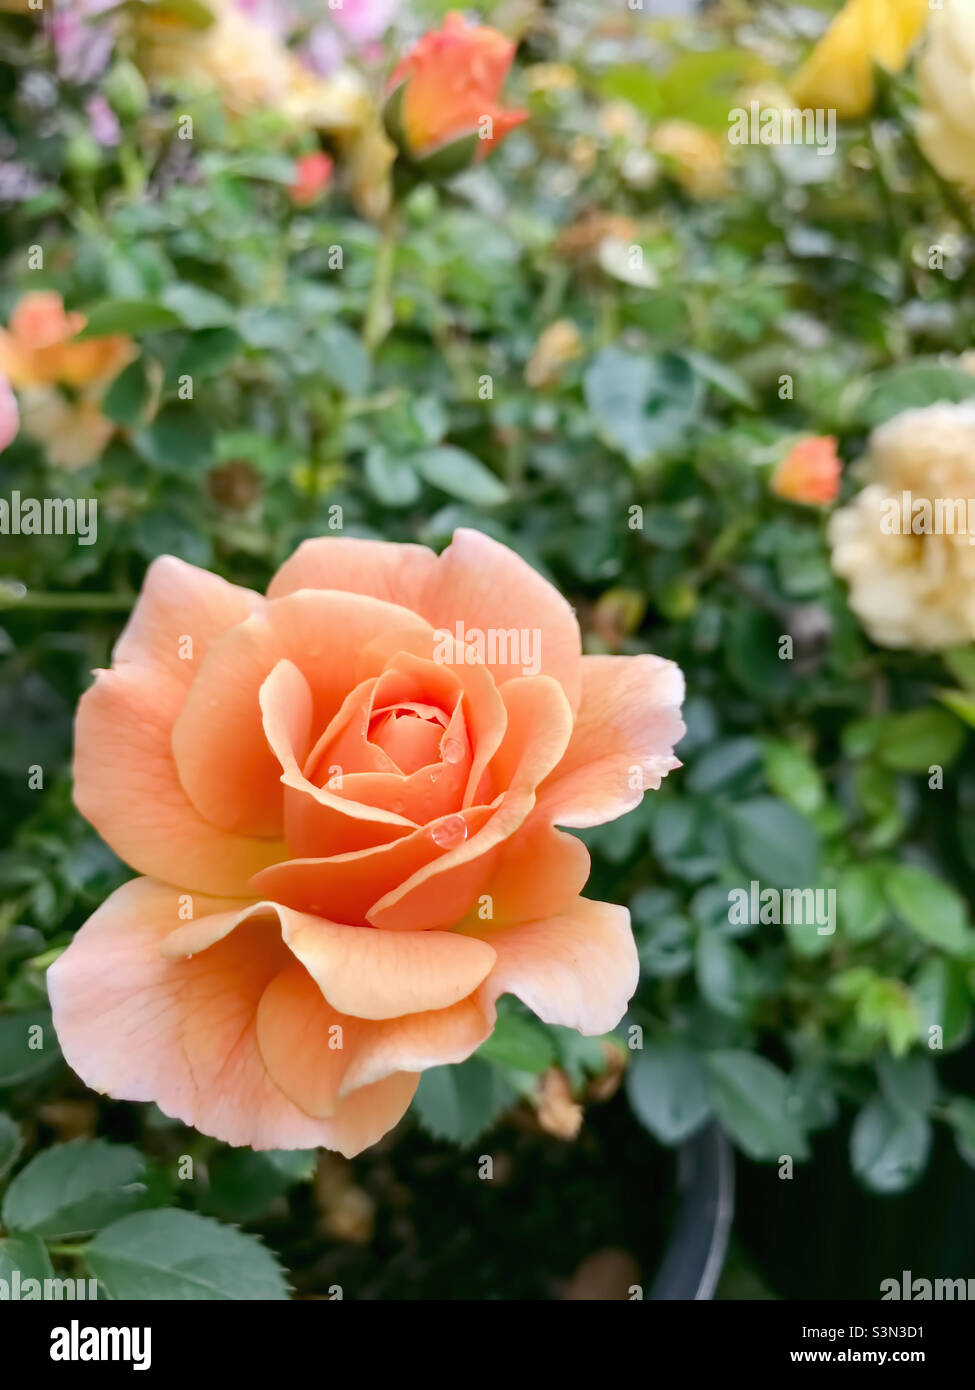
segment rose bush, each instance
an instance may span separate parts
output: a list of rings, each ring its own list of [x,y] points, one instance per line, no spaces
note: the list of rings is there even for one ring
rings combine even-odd
[[[156,1101],[164,1111],[230,1143],[266,1148],[324,1145],[351,1155],[379,1137],[404,1114],[424,1068],[467,1058],[492,1031],[498,994],[513,992],[547,1022],[601,1035],[616,1026],[637,983],[637,959],[625,909],[580,897],[590,866],[584,845],[554,826],[592,826],[621,815],[677,764],[682,680],[674,664],[651,657],[582,657],[577,620],[563,598],[518,557],[480,533],[461,530],[440,559],[424,548],[332,538],[306,542],[274,577],[266,599],[173,559],[156,561],[113,660],[81,702],[76,728],[75,793],[78,807],[122,858],[147,877],[123,886],[81,930],[48,975],[54,1019],[65,1057],[91,1087],[123,1099]],[[526,675],[520,633],[532,633],[533,673]]]

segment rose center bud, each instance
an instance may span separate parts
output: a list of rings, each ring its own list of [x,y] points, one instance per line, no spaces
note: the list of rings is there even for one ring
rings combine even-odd
[[[369,724],[368,739],[385,752],[407,777],[421,768],[441,761],[441,742],[448,723],[447,717],[439,707],[413,702],[402,702],[374,712]]]

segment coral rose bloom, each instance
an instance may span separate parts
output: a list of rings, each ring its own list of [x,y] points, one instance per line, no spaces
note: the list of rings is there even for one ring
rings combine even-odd
[[[420,160],[453,142],[480,135],[485,118],[490,119],[490,134],[479,139],[477,152],[479,159],[527,117],[525,110],[503,110],[499,104],[500,93],[514,57],[516,45],[491,27],[470,25],[460,13],[449,12],[441,30],[426,34],[394,70],[388,87],[391,94],[403,84],[401,122],[407,155]]]
[[[131,340],[120,335],[98,337],[76,342],[76,336],[85,326],[85,316],[75,312],[66,312],[60,295],[50,290],[25,294],[13,309],[8,330],[0,329],[0,370],[17,389],[60,383],[76,386],[112,379],[133,356]]]
[[[625,908],[581,898],[590,863],[582,842],[553,826],[587,827],[619,816],[674,766],[683,678],[676,666],[655,657],[581,657],[578,622],[561,596],[515,554],[476,531],[458,531],[442,557],[422,547],[339,538],[308,541],[276,574],[266,598],[167,556],[155,561],[113,659],[81,701],[76,728],[76,804],[120,856],[146,876],[122,886],[90,919],[48,973],[55,1024],[66,1059],[91,1087],[119,1098],[155,1102],[166,1112],[231,1144],[290,1148],[322,1145],[352,1155],[379,1138],[403,1116],[424,1068],[464,1060],[491,1034],[498,995],[513,992],[544,1020],[598,1035],[616,1026],[637,983],[637,958]]]

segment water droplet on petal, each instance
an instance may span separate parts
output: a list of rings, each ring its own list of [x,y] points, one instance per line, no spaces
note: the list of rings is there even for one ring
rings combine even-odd
[[[436,844],[442,848],[452,848],[462,843],[467,838],[467,825],[463,816],[458,814],[449,816],[431,827],[431,834]]]
[[[444,761],[451,764],[455,764],[461,761],[464,756],[464,748],[462,743],[458,739],[448,738],[443,743],[441,749],[442,756]]]
[[[404,811],[405,805],[404,801],[401,799],[395,799],[392,804],[392,811],[398,815],[402,815]]]

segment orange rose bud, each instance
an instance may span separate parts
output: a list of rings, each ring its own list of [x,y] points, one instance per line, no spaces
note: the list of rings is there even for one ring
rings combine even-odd
[[[426,34],[396,68],[390,80],[385,112],[386,128],[403,156],[412,163],[424,165],[423,171],[443,178],[460,171],[475,159],[483,159],[494,145],[528,117],[525,110],[504,110],[497,104],[517,46],[491,27],[471,25],[457,12],[447,14],[441,31]],[[435,157],[436,163],[427,167],[425,162]]]
[[[817,506],[827,505],[835,499],[839,490],[842,465],[836,450],[836,438],[829,436],[805,438],[793,446],[779,465],[771,481],[771,489],[777,496],[792,502]]]
[[[60,295],[50,290],[25,294],[14,308],[8,330],[0,329],[0,370],[15,388],[60,384],[82,386],[101,380],[110,381],[133,356],[132,341],[120,335],[97,337],[78,341],[77,336],[85,326],[85,316],[75,312],[66,312]]]
[[[318,200],[330,182],[334,166],[332,158],[322,150],[300,156],[296,162],[296,176],[290,187],[291,201],[297,206],[307,206]]]

